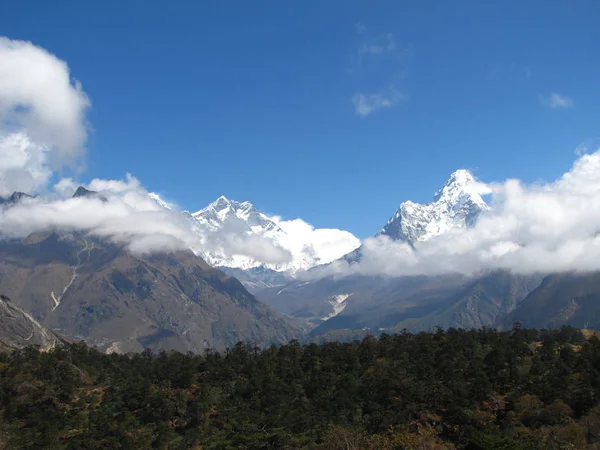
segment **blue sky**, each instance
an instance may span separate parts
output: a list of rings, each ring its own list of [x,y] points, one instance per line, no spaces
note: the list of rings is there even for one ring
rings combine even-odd
[[[189,210],[199,209],[222,194],[235,199],[252,201],[260,210],[289,218],[300,217],[316,226],[347,229],[362,238],[374,234],[404,199],[427,202],[454,169],[468,168],[486,182],[514,177],[530,182],[555,179],[570,167],[581,142],[600,138],[600,3],[596,1],[544,1],[372,2],[357,1],[249,2],[51,2],[25,1],[0,3],[0,35],[31,41],[66,61],[93,103],[88,118],[93,128],[83,182],[95,177],[122,178],[129,171],[151,189]]]

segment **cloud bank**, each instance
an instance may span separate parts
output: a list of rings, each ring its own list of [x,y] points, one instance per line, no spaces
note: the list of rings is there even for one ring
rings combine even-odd
[[[502,269],[525,274],[600,270],[600,151],[583,155],[576,160],[572,168],[553,183],[527,185],[516,179],[510,179],[502,183],[492,183],[488,185],[491,192],[491,210],[481,215],[474,227],[455,230],[416,245],[414,249],[404,243],[392,240],[384,235],[364,240],[360,249],[361,259],[356,263],[340,261],[316,271],[312,276],[340,274],[383,275],[390,276],[446,274],[450,273],[475,274],[484,271]]]
[[[154,195],[150,195],[135,177],[128,175],[125,180],[109,180],[95,179],[85,186],[89,190],[99,191],[107,201],[94,197],[40,197],[22,202],[4,209],[0,214],[0,238],[21,238],[35,232],[59,230],[64,231],[77,231],[125,245],[136,255],[163,251],[192,250],[198,253],[218,250],[259,258],[272,263],[285,262],[290,255],[270,240],[224,232],[217,233],[200,228],[196,222],[177,209],[167,209]],[[78,184],[69,179],[62,179],[55,187],[55,196],[71,195]]]

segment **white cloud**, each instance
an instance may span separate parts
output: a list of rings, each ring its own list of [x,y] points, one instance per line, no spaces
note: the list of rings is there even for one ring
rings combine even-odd
[[[281,235],[279,239],[282,246],[290,251],[291,254],[297,259],[307,258],[318,263],[323,264],[333,261],[352,251],[360,245],[360,240],[351,233],[347,231],[336,229],[327,229],[323,228],[319,229],[301,219],[283,220],[279,217],[271,217],[285,233]]]
[[[381,92],[375,93],[368,93],[358,92],[351,98],[355,109],[355,112],[358,116],[365,117],[379,110],[391,108],[407,100],[407,96],[397,90],[392,85],[389,88]]]
[[[87,185],[87,189],[95,191],[108,191],[116,193],[122,193],[139,190],[143,189],[141,183],[134,177],[128,173],[126,175],[126,180],[114,180],[94,179]]]
[[[46,185],[52,174],[52,170],[48,167],[47,162],[48,157],[46,148],[31,141],[25,133],[19,132],[7,134],[0,131],[0,196],[5,196],[10,195],[13,191],[30,192],[35,191],[38,187]]]
[[[146,239],[150,236],[172,236],[172,243],[177,241],[179,248],[190,247],[195,238],[184,217],[170,212],[161,207],[149,197],[135,178],[131,177],[127,181],[119,182],[123,185],[129,184],[129,188],[118,191],[104,191],[103,195],[109,200],[105,203],[99,199],[82,197],[55,200],[40,197],[35,200],[8,208],[0,214],[0,224],[1,234],[5,237],[24,237],[33,232],[57,229],[71,231],[77,230],[84,231],[96,236],[109,238],[116,242],[140,246],[139,239]],[[73,185],[71,180],[59,183],[59,186],[69,188]]]
[[[84,122],[84,114],[90,103],[78,82],[72,82],[67,64],[45,50],[28,42],[11,40],[0,36],[0,116],[4,120],[9,119],[19,127],[27,130],[33,141],[47,143],[56,148],[55,152],[62,156],[78,156],[86,139],[87,134]]]
[[[487,270],[504,269],[520,273],[545,273],[571,271],[595,271],[600,269],[600,149],[594,153],[582,155],[569,171],[553,183],[528,185],[514,179],[488,185],[492,192],[491,211],[481,216],[474,228],[460,229],[418,244],[416,249],[383,236],[366,239],[361,249],[362,257],[360,263],[352,264],[338,261],[317,275],[332,273],[399,276],[403,275],[457,273],[471,274]]]
[[[0,196],[16,190],[33,191],[44,187],[54,171],[66,166],[74,166],[81,162],[87,135],[85,123],[85,112],[91,104],[78,82],[71,81],[68,65],[53,55],[29,42],[11,40],[0,36]]]
[[[62,198],[71,197],[76,191],[80,184],[76,182],[71,178],[63,178],[53,186],[54,191]]]
[[[207,237],[201,251],[215,252],[215,245],[218,245],[218,251],[223,254],[230,255],[236,255],[258,261],[264,264],[270,264],[279,265],[289,263],[293,257],[289,250],[279,245],[269,238],[264,236],[252,235],[248,235],[243,233],[229,232],[225,232],[225,230],[220,230],[217,232],[208,232]]]
[[[335,229],[317,229],[301,219],[285,220],[278,216],[270,216],[257,212],[249,202],[240,202],[224,200],[231,203],[223,209],[219,208],[218,216],[210,218],[210,207],[194,215],[200,229],[209,236],[210,245],[204,252],[207,259],[212,265],[242,268],[244,269],[261,266],[274,270],[296,272],[320,264],[331,262],[356,248],[361,242],[349,232]],[[232,251],[241,239],[245,247],[244,253]],[[229,252],[224,248],[228,244]],[[247,247],[251,244],[252,250]]]
[[[600,148],[600,138],[592,138],[584,141],[576,148],[574,153],[577,157],[581,157],[585,154],[592,153],[595,149]]]
[[[365,117],[379,110],[393,107],[409,98],[404,94],[395,88],[394,83],[402,77],[405,70],[402,66],[403,60],[412,53],[406,48],[398,48],[393,32],[377,35],[366,35],[367,28],[360,24],[355,27],[360,40],[356,53],[356,66],[349,71],[353,72],[358,69],[372,73],[378,78],[387,77],[390,81],[388,87],[375,92],[366,92],[359,90],[351,98],[356,114],[361,117]]]
[[[545,97],[544,95],[540,97],[542,104],[550,108],[554,109],[558,109],[571,108],[575,105],[571,98],[561,95],[557,93],[553,93]]]

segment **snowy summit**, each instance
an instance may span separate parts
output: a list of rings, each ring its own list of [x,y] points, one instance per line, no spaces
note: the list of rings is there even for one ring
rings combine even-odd
[[[349,232],[335,229],[316,229],[300,219],[284,220],[278,217],[271,217],[259,212],[249,201],[239,202],[222,196],[206,207],[191,215],[202,230],[223,235],[253,237],[267,240],[291,254],[291,261],[281,264],[268,263],[245,255],[228,254],[220,251],[207,251],[202,255],[212,266],[233,268],[245,270],[258,267],[263,267],[281,272],[293,273],[331,262],[358,247],[361,242]]]
[[[433,202],[424,205],[408,201],[402,203],[394,215],[390,218],[385,226],[379,231],[377,235],[385,235],[395,240],[401,240],[413,245],[419,242],[423,242],[453,229],[468,227],[472,226],[481,212],[486,211],[490,208],[480,196],[491,192],[485,184],[477,181],[469,171],[462,169],[453,173],[443,187],[435,193]]]

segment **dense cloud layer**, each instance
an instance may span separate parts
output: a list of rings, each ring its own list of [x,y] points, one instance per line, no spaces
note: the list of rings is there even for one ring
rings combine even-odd
[[[276,246],[270,240],[227,233],[213,233],[200,229],[196,223],[180,211],[165,208],[149,195],[138,180],[129,174],[125,180],[104,180],[96,179],[89,183],[85,188],[102,192],[102,197],[53,198],[43,197],[27,200],[6,209],[0,214],[0,236],[11,238],[24,237],[34,232],[50,230],[83,231],[95,236],[109,239],[114,242],[125,244],[135,253],[143,253],[192,249],[199,253],[221,247],[228,252],[263,258],[267,261],[279,262],[290,256],[285,251]],[[77,184],[68,179],[63,179],[55,187],[56,195],[62,194],[71,195]]]
[[[401,275],[456,273],[472,274],[487,270],[504,269],[520,273],[542,273],[572,271],[600,271],[600,151],[580,157],[569,171],[554,183],[526,185],[515,179],[488,185],[491,191],[491,210],[481,216],[474,227],[457,230],[418,244],[414,249],[404,243],[390,240],[386,235],[364,240],[361,250],[362,257],[359,263],[350,264],[342,260],[316,272],[317,277],[327,274]]]

